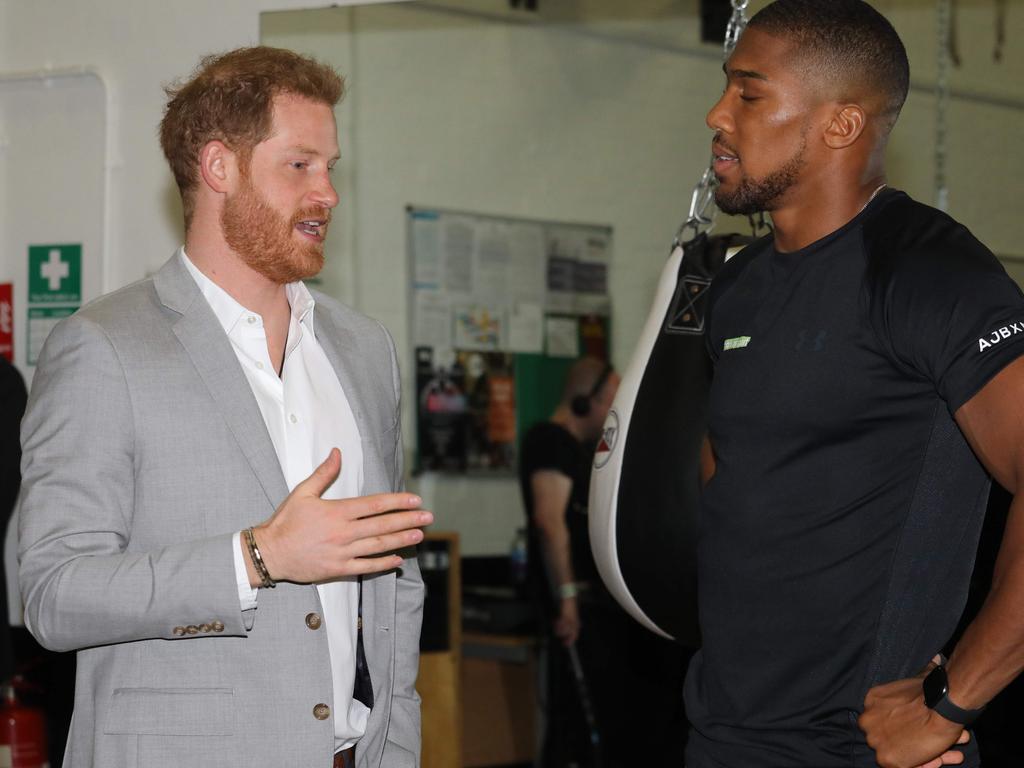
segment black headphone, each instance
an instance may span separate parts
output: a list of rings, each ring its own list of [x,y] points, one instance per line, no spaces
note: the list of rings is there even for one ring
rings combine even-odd
[[[592,400],[598,394],[610,375],[614,369],[610,363],[606,363],[600,375],[587,395],[577,395],[573,397],[570,403],[570,407],[573,414],[581,418],[586,416],[590,413]]]

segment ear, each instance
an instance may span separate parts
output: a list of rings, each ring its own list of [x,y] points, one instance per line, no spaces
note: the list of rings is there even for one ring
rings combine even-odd
[[[238,155],[217,139],[207,143],[200,152],[199,170],[204,183],[213,191],[219,193],[226,193],[232,189],[238,170]]]
[[[842,149],[853,145],[864,131],[866,126],[866,113],[861,106],[854,104],[847,104],[841,106],[833,113],[824,133],[824,138],[826,145],[833,149]]]

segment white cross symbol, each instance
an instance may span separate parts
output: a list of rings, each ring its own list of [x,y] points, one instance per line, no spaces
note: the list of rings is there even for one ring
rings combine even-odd
[[[69,276],[70,270],[70,264],[61,260],[61,253],[59,249],[51,249],[49,252],[49,260],[41,266],[41,276],[49,281],[49,291],[56,291],[60,289],[61,280]]]

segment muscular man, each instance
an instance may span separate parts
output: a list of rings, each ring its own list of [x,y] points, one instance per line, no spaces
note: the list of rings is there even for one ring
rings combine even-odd
[[[725,92],[709,114],[719,207],[730,213],[771,212],[775,231],[728,262],[713,283],[706,340],[716,366],[712,388],[699,547],[700,610],[704,645],[691,664],[685,691],[692,728],[687,768],[979,765],[976,745],[968,739],[968,726],[981,707],[1024,667],[1024,495],[1013,503],[991,595],[947,662],[935,667],[963,609],[991,475],[1013,492],[1024,478],[1024,297],[990,252],[956,221],[885,185],[885,145],[908,91],[909,71],[904,47],[890,24],[862,0],[777,0],[756,15],[725,66]]]
[[[342,96],[342,81],[331,69],[288,51],[254,47],[204,59],[190,80],[170,90],[160,140],[182,194],[186,243],[154,276],[97,300],[54,329],[40,357],[25,422],[19,563],[27,625],[45,647],[78,650],[76,705],[65,766],[126,766],[346,766],[404,768],[419,765],[419,707],[415,678],[423,587],[411,550],[432,518],[402,486],[398,367],[391,338],[381,325],[303,286],[302,280],[319,272],[331,210],[339,201],[329,175],[339,156],[333,107]]]

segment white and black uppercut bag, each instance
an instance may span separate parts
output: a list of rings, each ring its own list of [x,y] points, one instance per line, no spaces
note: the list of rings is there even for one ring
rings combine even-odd
[[[662,272],[653,305],[606,420],[594,461],[589,500],[589,533],[598,571],[612,595],[636,620],[654,632],[693,647],[699,646],[696,582],[696,551],[700,448],[706,429],[711,366],[704,344],[704,318],[711,279],[725,261],[727,252],[753,239],[735,235],[709,237],[705,233],[674,249]]]

